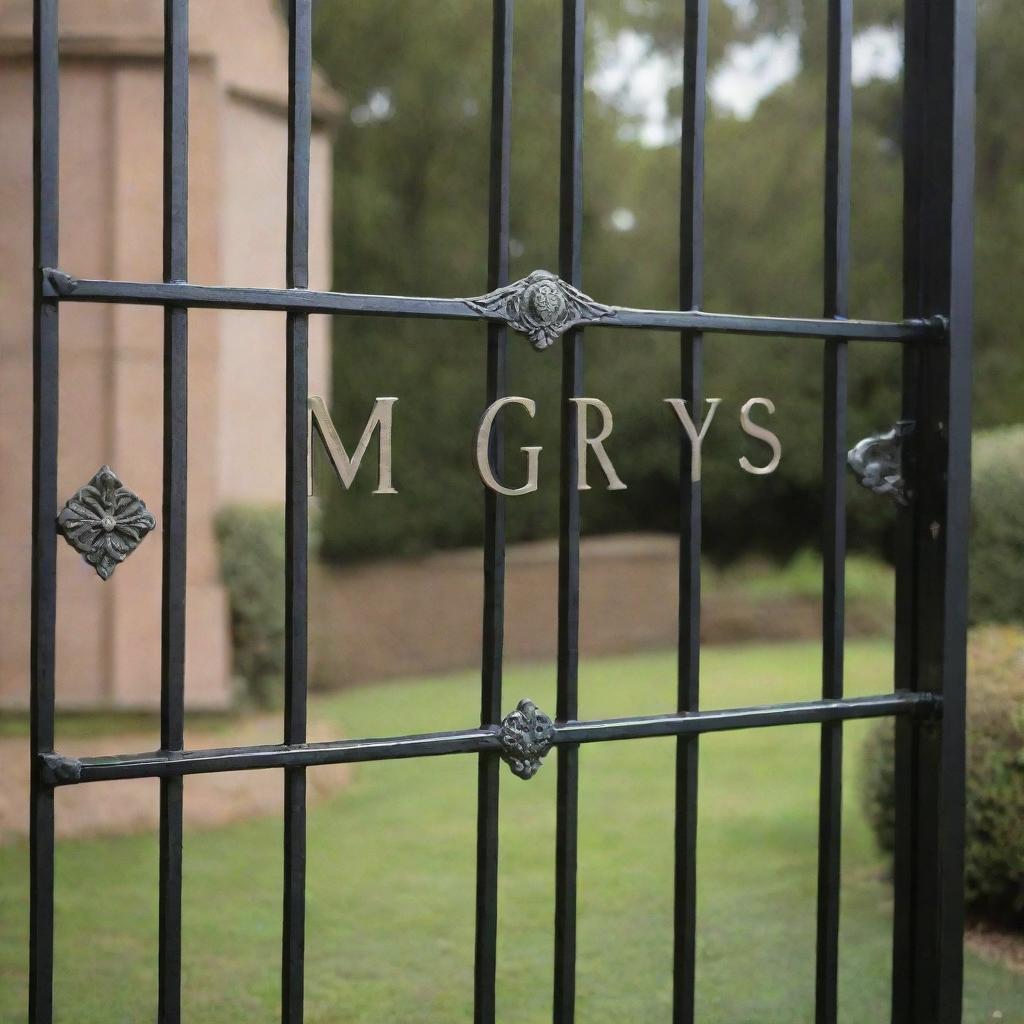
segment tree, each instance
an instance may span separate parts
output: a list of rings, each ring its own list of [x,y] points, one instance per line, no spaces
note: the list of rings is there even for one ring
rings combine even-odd
[[[317,6],[316,57],[350,104],[337,138],[335,165],[335,287],[348,291],[472,296],[486,291],[487,168],[490,72],[490,4],[467,0],[350,0]],[[707,138],[705,308],[738,313],[821,313],[825,5],[797,0],[712,3],[709,51],[712,75],[736,54],[729,46],[795,37],[801,72],[762,100],[748,121],[710,105]],[[335,326],[334,416],[344,437],[358,437],[376,395],[399,395],[395,416],[395,498],[373,498],[362,480],[348,493],[326,480],[325,552],[338,560],[480,542],[481,486],[470,459],[473,434],[484,403],[484,329],[475,324],[338,317]],[[707,392],[725,399],[707,443],[705,469],[706,538],[709,551],[724,559],[757,547],[780,555],[817,540],[820,506],[821,343],[813,341],[715,338],[707,344]],[[601,302],[667,308],[677,305],[679,155],[670,130],[682,107],[679,85],[669,83],[664,145],[652,145],[639,129],[645,116],[606,91],[588,90],[585,117],[584,288]],[[977,420],[987,426],[1016,418],[1024,360],[1007,329],[1022,301],[1015,280],[1024,226],[1019,92],[1013,76],[1024,52],[1024,26],[1006,0],[981,0],[979,74]],[[680,435],[663,398],[678,395],[678,345],[675,335],[587,329],[587,393],[610,401],[617,425],[607,447],[629,490],[585,494],[584,528],[593,531],[675,528]],[[513,93],[512,276],[557,264],[560,20],[553,0],[518,0]],[[900,318],[900,82],[875,79],[855,90],[851,312],[864,318]],[[510,342],[511,389],[538,401],[536,422],[509,420],[510,474],[520,443],[543,443],[540,491],[509,502],[509,539],[551,535],[557,522],[558,350],[538,354],[515,335]],[[682,4],[593,0],[588,9],[587,65],[590,83],[608,44],[626,31],[667,68],[681,65]],[[894,347],[856,345],[851,356],[850,441],[886,428],[898,417],[899,354]],[[755,393],[774,398],[784,453],[781,470],[770,478],[748,478],[735,465],[747,442],[736,426],[739,405]],[[853,546],[884,546],[893,514],[851,486],[850,529]],[[893,0],[867,0],[857,6],[858,26],[898,28],[901,5]]]

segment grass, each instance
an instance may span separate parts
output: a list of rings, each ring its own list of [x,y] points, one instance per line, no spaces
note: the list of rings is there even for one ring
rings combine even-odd
[[[709,575],[709,587],[713,588],[717,585],[733,586],[754,598],[773,600],[788,597],[800,597],[820,600],[822,591],[822,561],[819,554],[809,549],[798,552],[783,566],[755,558],[739,562],[723,570],[708,569],[702,566],[702,575]],[[847,555],[845,563],[845,592],[848,600],[861,600],[884,603],[887,608],[892,606],[895,575],[892,567],[872,556],[854,553]]]
[[[159,716],[157,712],[138,710],[108,710],[96,711],[63,708],[58,710],[57,722],[60,733],[64,739],[88,739],[133,733],[146,733],[159,734]],[[189,725],[197,729],[215,733],[228,730],[241,719],[244,712],[228,711],[200,711],[189,715]],[[0,716],[0,739],[30,736],[30,719],[28,711],[4,709]]]
[[[360,765],[349,788],[310,810],[306,1015],[309,1024],[471,1021],[476,767],[472,757]],[[701,741],[697,1017],[708,1024],[798,1024],[812,1020],[816,847],[817,729],[803,726],[710,736]],[[578,999],[580,1024],[670,1021],[673,741],[651,740],[595,745],[581,750]],[[183,1020],[205,1024],[274,1022],[278,1019],[282,825],[274,818],[186,836],[184,895]],[[62,843],[58,856],[56,982],[57,1021],[79,1024],[116,1024],[155,1019],[156,844],[149,835]],[[503,773],[497,1015],[504,1024],[539,1024],[549,1019],[551,976],[555,755],[529,784]],[[850,1024],[888,1021],[890,890],[856,803],[855,760],[866,724],[849,725],[844,843],[841,1020]],[[455,727],[475,720],[475,680],[465,676],[378,686],[315,701],[310,714],[352,737]],[[815,644],[706,649],[703,686],[705,707],[810,698],[815,694],[819,656]],[[672,706],[674,658],[667,654],[586,662],[580,677],[584,717],[656,712]],[[24,1020],[27,852],[24,845],[0,850],[0,1021]],[[1024,1021],[1024,978],[969,954],[965,1022]],[[882,692],[892,684],[887,645],[858,642],[848,652],[850,692]],[[506,706],[525,694],[553,708],[553,672],[548,666],[510,669],[505,681]]]

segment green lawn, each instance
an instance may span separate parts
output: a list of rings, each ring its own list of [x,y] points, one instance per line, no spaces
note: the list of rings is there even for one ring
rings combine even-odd
[[[358,766],[352,786],[309,813],[308,1024],[471,1021],[476,760],[465,756]],[[816,843],[817,729],[795,727],[711,736],[702,741],[697,1015],[706,1024],[798,1024],[812,1019]],[[651,740],[587,746],[581,752],[578,1003],[580,1024],[670,1021],[673,742]],[[270,818],[186,837],[183,1018],[191,1024],[275,1022],[278,1018],[281,822]],[[56,1019],[69,1024],[134,1024],[155,1019],[156,849],[153,835],[62,843],[58,858]],[[503,772],[498,1007],[502,1024],[539,1024],[550,1017],[555,769],[554,756],[528,784]],[[841,1020],[850,1024],[888,1021],[890,899],[888,886],[857,807],[853,773],[864,724],[850,725],[843,893]],[[332,721],[345,736],[379,735],[473,724],[476,701],[474,678],[466,676],[380,686],[314,702],[310,717]],[[703,662],[705,707],[810,698],[817,688],[818,651],[814,644],[705,650]],[[581,673],[582,717],[654,712],[672,707],[674,657],[668,654],[588,662]],[[24,1020],[27,850],[22,846],[0,850],[0,1020]],[[968,956],[966,1022],[1024,1021],[1024,977]],[[849,650],[849,691],[878,692],[892,686],[887,645],[857,642]],[[553,671],[548,667],[519,667],[506,673],[506,706],[526,695],[553,709]]]

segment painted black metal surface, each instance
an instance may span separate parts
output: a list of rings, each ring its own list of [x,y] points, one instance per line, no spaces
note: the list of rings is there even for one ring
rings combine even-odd
[[[478,308],[478,299],[398,296],[319,291],[199,285],[185,282],[167,283],[82,279],[55,268],[44,268],[43,294],[49,299],[71,302],[93,302],[282,311],[310,313],[472,320],[509,323],[505,311]],[[695,331],[756,336],[818,339],[828,337],[877,342],[941,341],[946,337],[947,323],[940,317],[918,317],[896,322],[846,319],[758,316],[707,312],[695,309],[647,310],[612,305],[600,321],[602,327],[676,331]]]
[[[59,221],[59,29],[57,0],[35,0],[33,22],[34,52],[33,92],[33,406],[32,579],[30,653],[31,693],[31,752],[34,760],[53,749],[55,704],[56,555],[57,535],[54,519],[58,506],[57,474],[59,391],[59,305],[44,295],[44,280],[39,268],[58,264]],[[54,880],[54,797],[52,789],[43,779],[37,762],[32,765],[30,804],[29,1024],[53,1024]]]
[[[703,209],[706,87],[709,0],[684,0],[683,95],[680,190],[679,301],[680,309],[699,308],[703,303],[704,231]],[[673,942],[673,1024],[694,1024],[695,1005],[697,892],[698,734],[680,735],[676,745],[674,840]],[[677,691],[676,710],[683,716],[699,710],[701,590],[702,498],[701,481],[692,479],[693,447],[681,444],[679,467],[679,534]],[[704,407],[703,368],[704,331],[683,329],[679,339],[680,361],[680,395],[694,411]]]
[[[941,715],[942,702],[932,694],[897,692],[865,697],[824,700],[592,721],[544,722],[533,740],[519,740],[503,735],[504,725],[397,737],[342,740],[312,743],[262,745],[190,751],[162,751],[80,758],[49,752],[38,755],[38,766],[46,783],[53,786],[131,778],[158,778],[262,768],[300,767],[486,752],[511,757],[516,750],[525,749],[525,756],[545,756],[550,747],[567,748],[586,743],[674,736],[690,736],[741,729],[905,716],[934,720]],[[521,713],[531,702],[524,699],[516,710]],[[526,727],[517,721],[512,728],[517,734]]]
[[[841,699],[844,691],[844,635],[846,529],[846,504],[844,454],[847,420],[848,345],[845,338],[825,340],[823,366],[822,450],[823,518],[822,545],[822,699]],[[828,0],[823,264],[824,268],[823,315],[840,319],[848,314],[851,194],[851,177],[853,0]],[[841,720],[822,724],[820,742],[815,997],[815,1024],[837,1024],[838,998],[842,824],[843,728]]]
[[[488,197],[487,286],[493,292],[509,283],[510,195],[514,0],[494,0],[492,24],[492,77]],[[494,1024],[496,1012],[500,763],[497,750],[482,750],[478,756],[474,976],[474,1024]],[[491,488],[483,488],[483,596],[481,640],[480,728],[493,730],[501,721],[502,707],[505,570],[505,497]],[[484,395],[487,406],[507,395],[508,327],[492,320],[486,327],[487,356]],[[490,463],[500,475],[504,464],[504,426],[499,422],[491,433],[488,454]]]
[[[34,0],[34,383],[29,1024],[53,1024],[54,789],[102,780],[160,779],[158,1020],[180,1022],[182,795],[187,774],[282,768],[285,795],[281,1019],[286,1024],[303,1021],[306,832],[305,770],[316,765],[467,754],[478,757],[474,1022],[495,1024],[500,763],[529,779],[557,747],[553,1020],[568,1024],[575,1019],[577,808],[581,744],[676,736],[673,1022],[694,1024],[698,742],[703,733],[804,724],[821,726],[815,1004],[815,1024],[835,1024],[837,1004],[843,722],[862,718],[895,717],[898,766],[892,1019],[897,1024],[958,1024],[961,984],[965,571],[969,471],[971,179],[973,115],[973,18],[969,0],[906,0],[904,320],[891,323],[848,318],[852,1],[828,0],[822,317],[766,317],[702,311],[704,130],[709,0],[684,0],[679,310],[633,309],[599,303],[582,292],[584,0],[562,0],[562,94],[558,273],[538,272],[509,283],[509,244],[513,0],[493,0],[488,276],[477,299],[317,292],[308,288],[311,49],[311,0],[289,0],[286,289],[195,285],[187,277],[188,0],[165,0],[163,280],[159,283],[82,279],[61,271],[58,249],[58,0]],[[488,404],[506,395],[508,330],[524,332],[538,349],[560,340],[563,407],[559,528],[557,704],[553,721],[526,700],[502,719],[505,547],[504,498],[485,488],[480,722],[477,727],[412,736],[307,743],[307,530],[305,440],[308,319],[313,314],[474,320],[486,326],[487,370],[482,394]],[[701,495],[684,445],[680,462],[679,648],[676,711],[662,715],[578,722],[580,497],[576,485],[576,422],[567,402],[583,390],[583,325],[679,332],[681,396],[695,409],[702,405],[705,334],[823,339],[823,644],[821,698],[801,703],[701,711],[699,702]],[[164,437],[161,746],[158,751],[78,759],[53,750],[57,528],[91,553],[101,537],[78,511],[57,524],[58,313],[63,302],[146,303],[164,308]],[[188,311],[192,308],[285,311],[286,686],[282,744],[183,750]],[[903,415],[916,430],[861,442],[850,459],[865,484],[900,502],[895,692],[851,699],[843,695],[846,412],[849,341],[895,342],[903,347]],[[98,515],[104,537],[152,529],[141,507],[129,525],[113,502],[110,526]],[[101,513],[114,475],[100,472],[96,512]],[[501,427],[491,434],[490,464],[501,470]]]
[[[916,424],[902,454],[914,493],[899,513],[897,575],[896,686],[942,696],[944,711],[941,727],[896,725],[896,792],[893,1020],[960,1024],[962,1003],[965,656],[967,545],[969,530],[974,131],[974,4],[968,0],[905,0],[904,142],[903,147],[904,313],[912,316],[923,309],[948,319],[948,342],[935,350],[912,345],[904,352],[902,419]]]
[[[163,495],[163,546],[161,622],[161,747],[167,751],[181,751],[184,742],[185,627],[187,507],[188,349],[188,308],[170,304],[164,308]],[[163,214],[163,277],[166,282],[187,280],[188,226],[188,103],[189,57],[187,0],[166,0],[164,26]],[[160,779],[158,950],[158,1019],[161,1024],[179,1024],[181,1017],[182,865],[183,849],[183,778]]]
[[[285,445],[285,672],[284,743],[301,744],[306,741],[308,673],[308,531],[306,447],[308,378],[308,314],[291,309],[286,316]],[[287,7],[289,61],[286,248],[286,281],[289,291],[308,289],[312,58],[312,0],[289,0]],[[304,1014],[306,871],[306,768],[288,765],[283,773],[284,829],[281,989],[281,1024],[301,1024]]]
[[[578,464],[575,455],[578,425],[570,400],[583,394],[584,345],[581,330],[574,327],[562,340],[558,559],[556,699],[556,715],[558,722],[570,722],[578,715],[580,493],[577,487]],[[584,26],[585,0],[562,0],[561,109],[561,137],[559,183],[559,277],[575,287],[582,285]],[[557,756],[556,801],[553,1012],[553,1024],[572,1024],[575,1014],[579,749],[577,745],[561,746]]]

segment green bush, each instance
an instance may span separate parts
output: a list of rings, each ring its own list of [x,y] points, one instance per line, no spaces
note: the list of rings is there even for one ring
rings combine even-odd
[[[283,692],[285,645],[285,527],[283,507],[238,505],[225,508],[217,517],[216,528],[220,549],[222,579],[229,594],[233,672],[244,698],[262,707],[280,706]],[[311,523],[310,550],[316,549],[315,523]]]
[[[860,791],[862,808],[878,843],[883,852],[891,855],[894,851],[895,823],[894,789],[895,785],[894,740],[894,723],[892,719],[882,719],[871,729],[864,741],[861,758]]]
[[[1024,630],[1010,626],[986,626],[973,631],[969,642],[968,669],[965,889],[968,911],[979,917],[1024,928]],[[870,733],[863,750],[861,792],[863,806],[881,848],[891,854],[894,840],[894,769],[892,720],[885,720]]]
[[[985,432],[976,436],[973,452],[973,482],[971,557],[970,613],[974,622],[1024,622],[1024,491],[1024,424]]]

